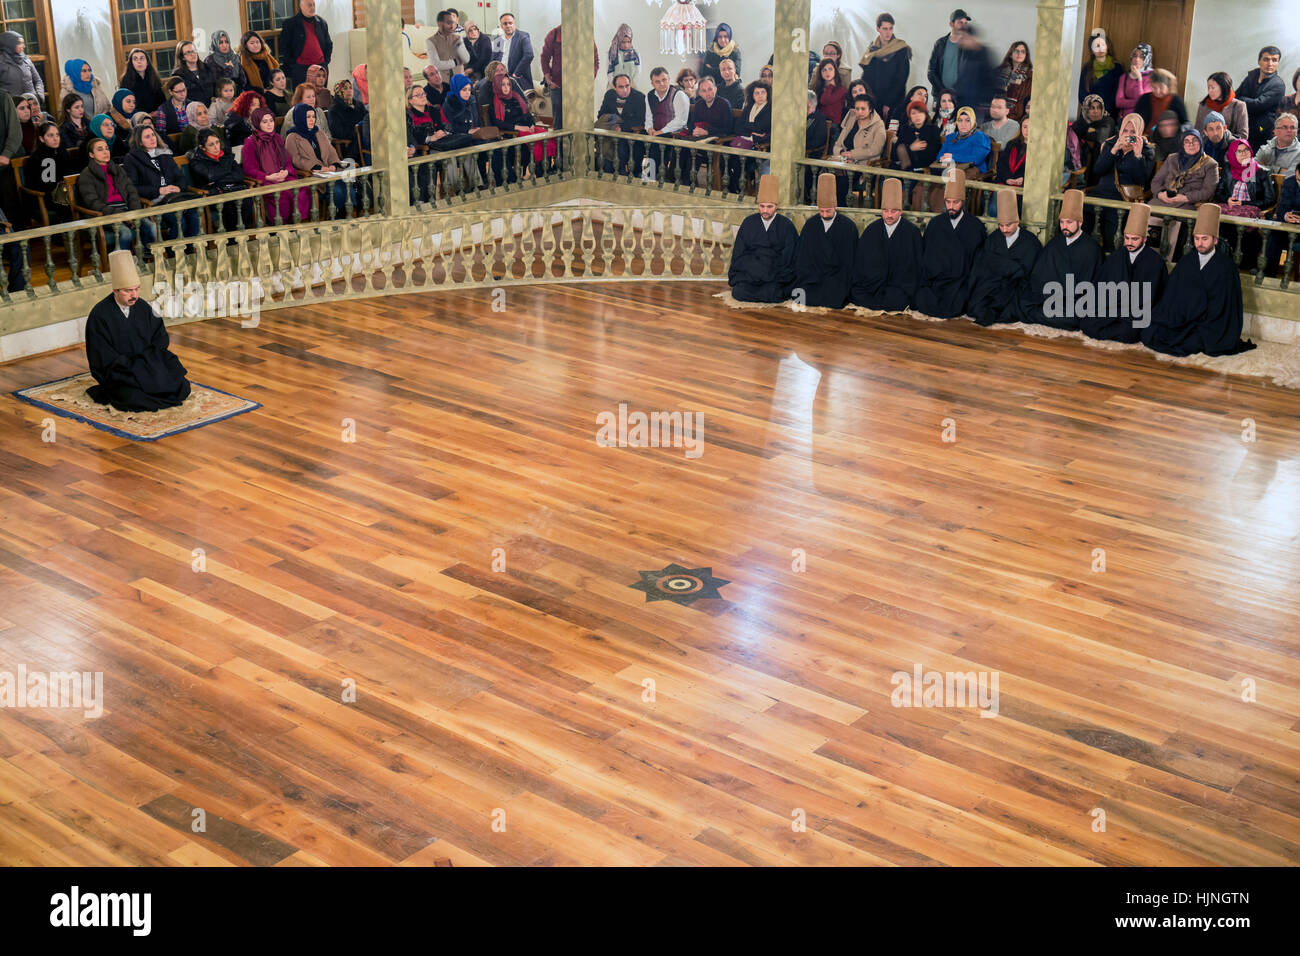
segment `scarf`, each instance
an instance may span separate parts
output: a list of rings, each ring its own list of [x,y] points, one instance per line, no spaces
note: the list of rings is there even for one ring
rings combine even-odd
[[[464,88],[471,85],[471,81],[463,74],[456,74],[451,79],[449,92],[444,100],[443,109],[449,120],[456,121],[463,119],[466,113],[472,113],[474,106],[473,97],[468,101],[463,100],[460,95],[460,91]],[[473,119],[471,114],[470,118],[472,123]]]
[[[1086,122],[1091,122],[1088,117],[1088,111],[1093,102],[1101,106],[1103,111],[1103,120],[1106,109],[1104,100],[1100,95],[1094,94],[1090,94],[1085,97],[1081,103],[1079,111],[1079,116]]]
[[[93,116],[89,125],[90,133],[92,138],[101,138],[105,140],[111,149],[116,138],[116,125],[108,114],[102,113]],[[109,121],[113,128],[113,133],[105,138],[102,132],[102,125],[105,120]]]
[[[1207,96],[1203,102],[1214,112],[1221,113],[1235,98],[1235,92],[1230,90],[1226,98],[1221,101],[1212,100]]]
[[[202,126],[198,126],[196,118],[198,109],[205,105],[198,102],[191,102],[186,105],[184,112],[188,124],[196,127],[196,132],[211,127],[210,115],[208,123]]]
[[[242,45],[253,34],[253,30],[248,32],[241,43],[240,63],[250,83],[253,83],[260,87],[263,70],[259,67],[265,67],[264,71],[268,79],[271,72],[280,67],[276,58],[270,53],[263,39],[262,43],[261,52],[256,55],[250,54]]]
[[[269,134],[260,129],[263,116],[273,116],[273,112],[264,108],[255,109],[250,119],[253,131],[245,142],[245,151],[251,139],[253,151],[257,164],[264,173],[278,171],[290,165],[284,141],[274,130]]]
[[[355,94],[363,104],[368,104],[368,85],[366,64],[363,63],[356,66],[352,72]]]
[[[1237,153],[1244,146],[1250,152],[1247,140],[1241,139],[1233,142],[1227,156],[1228,163],[1233,179],[1238,182],[1247,183],[1255,179],[1259,166],[1252,153],[1247,162],[1243,164],[1237,159]]]
[[[973,135],[977,128],[976,114],[972,108],[964,106],[957,111],[957,119],[960,119],[963,115],[969,117],[971,122],[971,130],[966,133],[961,133],[958,125],[956,135],[957,140],[968,138]]]
[[[625,63],[631,63],[640,66],[639,56],[634,48],[627,51],[621,50],[620,44],[623,36],[632,37],[632,31],[628,23],[621,23],[617,29],[610,47],[608,73],[613,75],[616,64]]]
[[[316,129],[309,129],[306,124],[306,119],[309,112],[314,112],[314,108],[304,103],[298,103],[291,111],[291,130],[308,140],[308,142],[315,144],[316,138]]]
[[[908,44],[896,36],[892,37],[888,44],[882,45],[878,35],[859,61],[859,65],[865,67],[874,59],[886,61],[895,54],[909,49]]]
[[[716,26],[713,42],[709,50],[723,59],[729,58],[736,48],[734,33],[728,23],[722,22]],[[719,46],[717,38],[717,33],[724,30],[727,32],[729,37],[728,43],[724,46]]]
[[[65,62],[64,67],[65,74],[69,79],[74,90],[83,94],[93,94],[93,70],[91,80],[83,82],[80,78],[82,68],[87,65],[87,61],[80,59],[70,59]]]
[[[1172,93],[1163,97],[1157,97],[1154,93],[1150,94],[1151,109],[1150,114],[1153,117],[1152,122],[1152,126],[1159,120],[1155,119],[1168,110],[1173,97]]]
[[[1008,168],[1011,174],[1010,178],[1020,178],[1016,175],[1023,169],[1027,156],[1027,144],[1021,137],[1009,144],[1007,154]]]
[[[233,45],[228,33],[224,30],[216,30],[210,43],[211,59],[222,68],[227,75],[233,76],[235,67],[239,59],[238,55],[234,52]],[[219,43],[222,38],[226,39],[230,47],[229,51],[224,53],[219,51]]]
[[[1152,69],[1152,49],[1150,45],[1146,43],[1140,43],[1130,52],[1130,62],[1133,56],[1140,53],[1143,57],[1143,64],[1141,70],[1144,74]]]
[[[500,82],[495,81],[501,77],[498,73],[498,78],[494,78],[493,93],[493,114],[498,124],[503,124],[505,120],[505,108],[508,101],[513,100],[519,104],[521,111],[527,113],[527,104],[518,93],[514,91],[513,85],[509,85],[509,92],[504,99],[499,92]],[[511,84],[510,78],[506,77],[505,84]]]
[[[135,97],[135,95],[131,90],[125,89],[119,89],[113,95],[111,99],[112,108],[120,115],[125,116],[122,109],[123,103],[127,96]]]
[[[0,34],[0,54],[4,59],[21,64],[21,59],[17,52],[17,47],[20,42],[23,42],[24,38],[21,34],[11,30]]]
[[[1205,158],[1204,143],[1204,138],[1200,131],[1189,125],[1184,125],[1179,134],[1180,145],[1178,154],[1180,169],[1184,171],[1188,170],[1201,158]],[[1187,136],[1194,136],[1200,145],[1200,149],[1194,154],[1187,154],[1184,141]]]
[[[1106,57],[1101,60],[1093,59],[1092,64],[1093,81],[1099,80],[1112,70],[1115,64],[1113,56],[1108,53]]]

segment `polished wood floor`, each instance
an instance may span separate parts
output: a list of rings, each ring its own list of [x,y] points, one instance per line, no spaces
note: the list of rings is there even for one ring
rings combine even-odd
[[[153,444],[135,444],[60,418],[56,442],[42,443],[41,413],[6,393],[83,368],[77,349],[0,367],[0,669],[103,671],[105,714],[0,708],[0,862],[27,864],[1049,864],[1292,864],[1300,862],[1300,434],[1297,393],[1124,354],[955,323],[732,311],[710,297],[717,284],[648,282],[507,290],[506,311],[493,312],[490,289],[268,312],[256,330],[218,319],[173,330],[173,343],[195,380],[264,402],[263,410]],[[596,414],[629,410],[703,412],[705,449],[598,447]],[[893,707],[891,675],[986,671],[1000,679],[996,718],[969,707]],[[673,561],[727,579],[719,600],[651,602],[630,584]]]

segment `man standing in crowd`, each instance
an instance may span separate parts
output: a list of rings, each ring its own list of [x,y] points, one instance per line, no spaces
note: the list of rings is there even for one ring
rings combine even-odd
[[[544,84],[550,95],[554,129],[562,128],[562,41],[561,26],[557,25],[545,36],[540,60]],[[593,42],[593,79],[599,71],[599,52]]]
[[[289,87],[293,88],[306,81],[308,67],[317,64],[324,66],[328,74],[333,45],[325,19],[316,15],[316,0],[301,0],[298,13],[282,22],[280,38],[281,60],[289,75]]]
[[[956,9],[951,14],[949,23],[950,28],[949,32],[935,41],[928,64],[927,77],[931,86],[933,102],[938,102],[939,95],[944,89],[952,90],[956,88],[963,64],[963,59],[966,55],[960,41],[970,21],[969,15],[963,9]]]
[[[1257,68],[1247,73],[1246,77],[1235,92],[1235,98],[1246,104],[1249,126],[1249,140],[1252,150],[1258,150],[1268,137],[1286,91],[1284,82],[1278,74],[1281,52],[1278,47],[1269,45],[1260,50]]]
[[[1163,293],[1168,275],[1165,262],[1158,252],[1146,244],[1151,207],[1144,203],[1136,203],[1131,206],[1123,228],[1123,248],[1117,249],[1105,260],[1097,274],[1098,285],[1112,283],[1112,288],[1128,290],[1113,297],[1096,295],[1097,308],[1080,319],[1080,330],[1087,336],[1094,339],[1133,343],[1140,341],[1141,331],[1151,319],[1151,311]],[[1129,306],[1111,315],[1108,306],[1113,302],[1124,302]],[[1141,302],[1143,314],[1138,314]]]
[[[1300,163],[1300,142],[1297,138],[1298,119],[1293,113],[1283,113],[1278,116],[1274,124],[1274,137],[1258,149],[1255,159],[1258,164],[1268,168],[1270,172],[1287,176],[1291,175]]]
[[[647,93],[647,135],[667,138],[686,128],[690,113],[690,102],[685,92],[671,84],[667,70],[662,67],[655,67],[651,72],[652,89]],[[663,161],[659,144],[648,147],[649,161],[657,168],[648,174],[652,177],[661,176]]]
[[[1218,239],[1221,210],[1217,204],[1205,203],[1199,207],[1193,234],[1195,254],[1183,256],[1170,275],[1165,293],[1155,305],[1151,324],[1140,332],[1143,344],[1154,351],[1180,356],[1202,353],[1213,355],[1234,354],[1254,348],[1252,343],[1240,341],[1243,324],[1243,306],[1239,271],[1225,247]]]
[[[1043,248],[1034,265],[1029,286],[1030,295],[1023,300],[1025,308],[1020,321],[1042,324],[1076,332],[1080,326],[1073,299],[1075,292],[1093,284],[1102,261],[1102,253],[1096,240],[1083,232],[1084,192],[1071,188],[1064,195],[1058,219],[1060,231]]]
[[[493,38],[493,58],[505,65],[508,73],[514,78],[521,90],[531,90],[534,86],[532,70],[534,54],[529,33],[517,30],[514,14],[502,13],[499,19],[502,35]]]
[[[965,172],[957,167],[945,172],[944,201],[946,215],[937,215],[928,220],[924,231],[921,279],[914,301],[917,311],[935,318],[950,319],[963,314],[967,301],[968,285],[975,257],[987,236],[985,228],[975,216],[967,216],[964,212],[966,183]]]
[[[882,185],[881,216],[866,227],[858,240],[853,272],[850,299],[856,306],[883,312],[900,312],[913,305],[919,286],[923,263],[923,245],[921,233],[914,224],[902,218],[903,193],[901,180],[890,177]]]
[[[1022,301],[1034,297],[1029,285],[1031,275],[1042,246],[1036,236],[1020,227],[1017,195],[1011,187],[997,190],[998,231],[989,234],[971,272],[971,291],[967,312],[980,326],[1017,322],[1024,311]]]
[[[808,220],[800,234],[795,261],[795,286],[793,295],[806,306],[840,309],[848,302],[854,265],[857,231],[851,221],[837,215],[835,174],[824,173],[818,177],[817,202],[819,215]]]
[[[878,108],[886,120],[896,119],[901,123],[906,121],[903,111],[905,91],[910,70],[912,54],[910,46],[895,35],[895,21],[890,13],[881,13],[876,20],[877,38],[870,45],[860,60],[863,80],[876,96]]]
[[[113,291],[93,307],[86,324],[85,339],[88,366],[97,383],[86,391],[93,401],[124,411],[155,411],[182,404],[191,392],[186,370],[169,348],[169,338],[162,320],[149,304],[140,299],[140,280],[130,250],[119,250],[109,254],[110,276]]]
[[[450,76],[464,73],[470,61],[470,54],[462,34],[456,32],[457,14],[452,10],[442,10],[437,15],[437,30],[426,39],[426,52],[428,61],[438,69],[446,81],[450,82]]]
[[[761,177],[757,193],[758,213],[747,216],[739,228],[733,248],[728,274],[728,281],[732,295],[736,300],[745,302],[778,303],[788,299],[795,280],[794,265],[798,239],[793,223],[786,217],[777,213],[779,185],[776,175],[766,174]]]

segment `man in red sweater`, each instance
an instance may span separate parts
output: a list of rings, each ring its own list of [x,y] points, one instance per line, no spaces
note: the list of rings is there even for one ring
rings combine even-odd
[[[323,18],[316,15],[316,0],[301,0],[299,13],[283,21],[280,39],[283,65],[289,75],[291,89],[306,81],[307,68],[319,63],[328,71],[333,45],[326,22]]]
[[[554,128],[559,129],[562,125],[562,100],[561,93],[562,71],[561,28],[557,26],[546,34],[541,57],[541,65],[546,89],[550,91]],[[596,46],[593,42],[593,80],[599,69],[599,54]]]

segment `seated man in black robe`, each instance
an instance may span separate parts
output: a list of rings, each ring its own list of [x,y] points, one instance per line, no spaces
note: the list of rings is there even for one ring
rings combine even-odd
[[[966,311],[979,325],[1019,322],[1027,304],[1035,299],[1030,283],[1031,274],[1042,246],[1036,236],[1020,227],[1017,195],[1012,187],[998,189],[997,200],[998,232],[988,234],[972,270],[970,296]]]
[[[914,300],[915,310],[931,317],[949,319],[963,314],[967,301],[970,277],[975,258],[987,235],[986,229],[976,216],[964,214],[966,178],[961,168],[953,168],[945,172],[944,202],[946,215],[936,215],[928,221],[923,233],[923,254],[920,284]]]
[[[796,278],[793,294],[795,301],[807,306],[841,309],[848,302],[858,232],[852,222],[836,213],[836,176],[825,172],[818,177],[817,196],[819,215],[806,222],[800,234],[795,268]]]
[[[85,330],[86,353],[90,370],[97,383],[86,391],[92,400],[126,412],[155,411],[182,404],[191,392],[186,370],[169,348],[169,338],[162,319],[140,296],[140,282],[130,250],[118,250],[109,255],[113,292],[96,304],[90,313]]]
[[[923,258],[923,243],[920,230],[911,222],[902,218],[903,193],[901,181],[890,177],[882,184],[881,217],[866,227],[858,241],[850,299],[854,304],[867,309],[884,312],[901,312],[913,304],[920,283]]]
[[[1079,329],[1079,315],[1086,311],[1092,311],[1095,303],[1095,278],[1102,261],[1101,247],[1091,236],[1083,232],[1084,194],[1080,189],[1072,189],[1065,192],[1058,220],[1060,231],[1043,248],[1033,267],[1029,287],[1033,294],[1022,299],[1021,321],[1074,331]]]
[[[1080,317],[1080,330],[1090,338],[1130,343],[1140,342],[1141,330],[1150,324],[1153,307],[1163,294],[1168,275],[1164,259],[1146,243],[1151,207],[1144,203],[1135,203],[1130,208],[1123,229],[1123,246],[1110,254],[1099,269],[1097,279],[1097,307],[1091,314]]]
[[[747,217],[740,226],[733,246],[728,276],[732,296],[739,302],[779,303],[788,299],[795,279],[794,264],[798,237],[793,223],[786,217],[777,213],[779,183],[776,175],[768,174],[761,178],[757,196],[758,212]]]
[[[1234,354],[1254,349],[1253,343],[1240,341],[1243,324],[1243,306],[1239,272],[1226,246],[1218,237],[1221,210],[1217,204],[1205,203],[1199,207],[1193,235],[1195,255],[1184,255],[1170,274],[1164,294],[1156,304],[1150,325],[1141,331],[1142,344],[1155,351],[1178,356],[1202,353],[1213,355]]]

